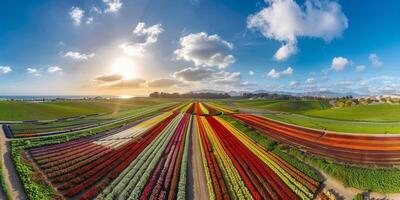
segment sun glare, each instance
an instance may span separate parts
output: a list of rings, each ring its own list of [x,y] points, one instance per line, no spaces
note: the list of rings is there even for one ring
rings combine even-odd
[[[118,74],[123,75],[124,79],[130,79],[138,77],[136,75],[135,67],[133,61],[127,58],[122,57],[117,59],[116,59],[112,65],[112,73],[114,74]]]

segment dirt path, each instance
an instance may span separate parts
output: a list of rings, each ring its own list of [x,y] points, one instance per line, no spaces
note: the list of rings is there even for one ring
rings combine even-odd
[[[339,181],[327,174],[319,170],[319,171],[323,176],[326,179],[324,183],[326,184],[325,189],[335,191],[332,193],[336,195],[338,199],[348,200],[352,200],[357,194],[365,192],[362,190],[350,187],[346,187]],[[379,199],[392,200],[396,200],[400,199],[400,193],[387,194],[379,193],[370,193],[369,196],[370,198]]]
[[[206,177],[202,160],[201,152],[199,144],[199,141],[197,129],[195,127],[197,123],[194,118],[193,120],[194,120],[192,124],[191,143],[190,152],[191,158],[191,162],[189,162],[189,168],[188,185],[192,186],[189,190],[188,195],[188,199],[200,200],[209,199],[209,192],[208,190]]]
[[[1,127],[0,130],[0,135],[1,155],[1,159],[3,159],[3,173],[5,180],[6,183],[9,187],[11,191],[10,191],[14,199],[18,200],[27,199],[23,188],[21,184],[11,157],[11,149],[10,142],[6,140],[5,135]]]

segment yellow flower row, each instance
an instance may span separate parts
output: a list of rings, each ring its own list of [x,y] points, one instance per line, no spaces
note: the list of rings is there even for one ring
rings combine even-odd
[[[215,117],[216,121],[217,120],[229,130],[233,134],[244,144],[257,156],[273,170],[289,188],[290,188],[302,199],[313,199],[313,194],[309,191],[307,187],[303,185],[288,173],[281,168],[278,164],[271,159],[269,154],[263,148],[258,145],[250,138],[235,127],[221,118],[219,117]]]
[[[199,102],[199,106],[201,111],[203,114],[204,115],[209,115],[209,111],[208,110],[204,105],[203,103]]]
[[[181,108],[180,111],[181,113],[185,113],[193,104],[193,102],[191,102]]]
[[[233,195],[239,199],[253,199],[251,194],[236,168],[235,167],[230,158],[226,153],[215,134],[215,132],[207,121],[205,117],[200,117],[206,131],[207,135],[214,150],[214,154],[221,169],[224,173],[223,174],[226,180],[227,185],[231,195]]]
[[[221,112],[229,114],[234,113],[235,113],[235,111],[231,109],[225,107],[214,103],[207,102],[208,105]]]
[[[210,170],[207,163],[206,157],[204,152],[204,148],[202,144],[201,139],[198,122],[197,123],[197,118],[193,118],[194,122],[194,126],[193,126],[195,130],[194,130],[197,135],[199,142],[201,153],[203,166],[204,166],[206,176],[208,191],[209,189],[210,200],[215,200],[216,195],[215,194],[213,187],[213,184],[211,179]],[[192,144],[195,145],[197,144]]]

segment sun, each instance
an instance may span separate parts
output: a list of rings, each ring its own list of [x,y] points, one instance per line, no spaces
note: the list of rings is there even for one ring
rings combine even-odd
[[[136,74],[135,66],[133,61],[129,59],[124,57],[120,57],[115,60],[112,65],[112,69],[111,69],[113,74],[117,74],[122,75],[124,79],[132,79],[137,77]]]

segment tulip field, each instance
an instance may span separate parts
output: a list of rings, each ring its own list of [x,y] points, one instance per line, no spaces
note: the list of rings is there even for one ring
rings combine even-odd
[[[189,184],[192,173],[189,162],[194,153],[202,157],[202,170],[205,177],[209,199],[315,199],[321,184],[274,153],[266,150],[234,126],[217,115],[222,114],[229,115],[234,114],[235,110],[211,103],[192,101],[162,110],[160,113],[140,121],[128,128],[117,131],[110,131],[60,143],[45,145],[28,149],[26,153],[61,198],[73,199],[188,199],[198,186]],[[199,145],[199,151],[190,151],[192,145]],[[198,137],[198,143],[191,144],[191,137]]]
[[[13,154],[20,175],[29,199],[142,199],[192,199],[196,196],[201,199],[329,199],[329,191],[324,188],[323,179],[317,168],[325,164],[312,160],[306,161],[292,152],[282,149],[286,145],[321,158],[328,158],[343,162],[380,165],[390,165],[398,162],[398,137],[394,135],[363,135],[338,133],[304,128],[272,120],[250,113],[241,113],[227,106],[211,102],[189,100],[183,103],[170,104],[166,106],[143,108],[141,112],[126,116],[123,121],[97,128],[64,135],[60,133],[46,137],[38,135],[32,139],[20,140],[13,145]],[[280,145],[278,150],[268,145],[276,145],[278,141]]]

